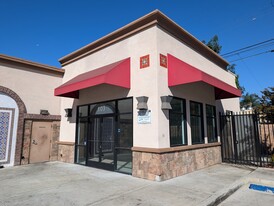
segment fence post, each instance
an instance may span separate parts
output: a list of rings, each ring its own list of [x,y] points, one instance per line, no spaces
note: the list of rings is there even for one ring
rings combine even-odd
[[[234,152],[235,164],[237,163],[238,155],[237,145],[238,143],[236,137],[236,133],[235,118],[235,114],[231,113],[233,114],[230,114],[232,118],[231,117],[232,123],[232,128],[233,144]]]
[[[259,128],[259,123],[258,119],[260,118],[258,113],[255,110],[255,113],[253,113],[254,132],[255,138],[255,144],[257,160],[258,160],[259,157],[259,162],[261,168],[262,166],[262,157],[261,144]]]
[[[224,151],[224,144],[223,137],[224,139],[223,134],[223,128],[222,130],[223,126],[223,124],[222,115],[220,111],[219,113],[219,132],[220,136],[221,148],[221,153],[222,163],[224,160],[224,153],[223,155]]]

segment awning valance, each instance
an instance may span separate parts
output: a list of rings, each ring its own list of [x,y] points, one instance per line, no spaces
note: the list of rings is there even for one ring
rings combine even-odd
[[[207,83],[215,88],[215,99],[223,99],[227,98],[240,97],[242,92],[238,89],[212,76],[188,64],[169,54],[168,55],[168,86],[170,87],[178,85],[186,84],[190,83],[201,82]]]
[[[125,59],[94,70],[88,71],[90,72],[83,73],[73,78],[55,89],[54,94],[56,96],[60,96],[74,98],[79,98],[79,90],[102,84],[106,84],[118,86],[129,89],[130,87],[130,58]]]

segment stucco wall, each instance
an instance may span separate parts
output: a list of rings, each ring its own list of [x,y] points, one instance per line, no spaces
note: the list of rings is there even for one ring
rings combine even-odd
[[[45,72],[35,69],[24,67],[17,65],[13,65],[4,63],[0,63],[0,72],[1,80],[0,85],[8,88],[18,94],[26,106],[27,112],[30,113],[39,114],[41,109],[48,110],[50,114],[56,115],[60,114],[60,98],[54,96],[54,89],[61,84],[62,80],[62,76],[57,74]]]
[[[169,53],[183,61],[197,68],[202,71],[219,79],[225,82],[230,85],[235,87],[235,76],[229,72],[226,71],[215,64],[200,54],[172,36],[168,34],[164,31],[162,29],[158,29],[157,32],[157,46],[158,52],[164,54],[165,56],[168,52]]]
[[[189,101],[195,101],[203,103],[204,121],[204,126],[205,142],[207,142],[206,117],[205,113],[206,109],[206,104],[213,105],[217,107],[220,106],[216,104],[215,98],[214,87],[204,83],[194,83],[172,87],[168,87],[168,75],[167,68],[160,66],[160,54],[166,55],[170,54],[208,74],[223,81],[232,86],[235,87],[235,76],[221,68],[192,49],[186,45],[182,42],[171,36],[161,29],[159,28],[157,31],[157,51],[158,62],[157,66],[158,76],[157,75],[158,81],[158,97],[163,96],[170,95],[186,99],[187,119],[187,126],[188,144],[191,145],[190,111],[189,113]],[[161,110],[161,102],[158,98],[158,117],[159,125],[158,130],[159,144],[160,148],[163,147],[170,147],[169,137],[169,121],[166,114]],[[239,111],[239,98],[231,98],[233,99],[222,100],[224,109],[228,109],[234,111]]]
[[[62,116],[63,118],[65,114],[63,109],[73,107],[73,117],[61,122],[61,130],[60,137],[61,141],[75,141],[75,123],[76,109],[77,105],[102,101],[110,100],[114,98],[133,97],[134,145],[138,146],[159,147],[158,139],[155,135],[158,126],[157,119],[157,109],[158,103],[157,86],[157,63],[156,32],[157,28],[153,27],[138,34],[90,55],[64,67],[66,71],[63,82],[65,82],[77,75],[118,61],[130,57],[131,75],[131,88],[130,90],[104,85],[95,87],[80,91],[80,100],[75,100],[68,98],[62,98],[61,108]],[[135,97],[140,96],[149,96],[148,105],[149,109],[152,110],[152,123],[148,125],[137,125],[137,101]],[[150,67],[140,69],[140,57],[148,54],[150,55]]]
[[[239,112],[240,110],[240,99],[238,98],[232,98],[228,99],[218,100],[216,102],[217,111],[222,113],[226,113],[226,111],[228,111]]]
[[[62,98],[61,109],[61,115],[63,119],[65,115],[64,108],[73,108],[73,117],[62,120],[61,125],[60,141],[64,141],[75,142],[76,109],[78,105],[103,101],[126,97],[133,97],[133,116],[134,146],[139,147],[164,148],[170,146],[169,139],[169,122],[167,113],[161,110],[161,103],[160,96],[167,95],[172,95],[186,99],[187,109],[189,108],[189,100],[196,101],[203,103],[205,112],[205,104],[215,105],[214,87],[203,83],[198,83],[178,86],[171,89],[168,86],[167,68],[161,67],[159,53],[166,55],[169,53],[207,73],[235,87],[235,81],[234,76],[219,67],[176,39],[155,26],[135,35],[69,64],[64,67],[65,73],[63,83],[80,74],[118,61],[130,57],[131,59],[131,89],[129,90],[111,86],[102,85],[80,91],[80,99]],[[137,103],[136,96],[149,96],[148,109],[151,110],[151,124],[137,124]],[[150,66],[140,70],[140,57],[148,54],[150,55]],[[187,111],[188,129],[187,127],[189,142],[191,145],[190,136],[190,120],[189,111]],[[204,121],[206,121],[205,114]]]

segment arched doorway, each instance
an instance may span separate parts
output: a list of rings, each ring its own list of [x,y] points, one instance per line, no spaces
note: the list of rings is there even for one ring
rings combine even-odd
[[[14,92],[6,87],[0,86],[0,114],[1,118],[0,122],[1,140],[1,146],[0,151],[1,155],[0,159],[0,163],[9,166],[16,165],[20,165],[22,145],[23,133],[24,115],[27,111],[25,105],[19,96]]]

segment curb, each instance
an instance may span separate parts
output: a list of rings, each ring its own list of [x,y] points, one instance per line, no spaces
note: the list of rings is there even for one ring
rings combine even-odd
[[[213,195],[204,201],[199,204],[199,206],[215,206],[221,203],[222,202],[235,192],[244,185],[245,185],[245,183],[244,179],[234,182],[231,186],[230,184],[230,186],[223,189]]]
[[[203,201],[198,205],[201,206],[216,206],[218,205],[234,193],[243,186],[247,184],[254,183],[258,183],[264,185],[270,186],[274,186],[274,180],[264,179],[265,178],[252,177],[256,171],[255,169],[254,171],[247,175],[247,176],[240,179],[236,181],[228,187],[225,188],[216,193],[207,199]]]

